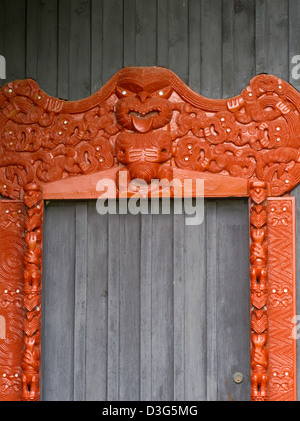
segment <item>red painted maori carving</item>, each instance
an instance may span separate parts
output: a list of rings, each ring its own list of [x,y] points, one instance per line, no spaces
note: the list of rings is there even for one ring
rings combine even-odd
[[[22,365],[23,373],[22,382],[23,380],[22,400],[39,400],[40,396],[40,374],[41,348],[41,307],[42,253],[42,236],[43,214],[43,201],[41,188],[37,184],[33,183],[25,186],[24,202],[28,209],[25,222],[26,236],[25,234],[26,250],[24,258],[24,306],[26,313],[23,326],[24,332],[24,342],[25,346]]]
[[[81,186],[91,185],[86,181],[110,177],[118,180],[118,174],[126,174],[128,183],[133,179],[140,179],[149,184],[154,179],[171,181],[175,174],[209,180],[210,186],[207,191],[222,196],[230,195],[224,186],[230,181],[237,182],[239,194],[247,195],[248,179],[250,187],[250,270],[251,304],[251,364],[252,400],[264,400],[295,396],[296,384],[294,372],[294,361],[284,359],[277,342],[269,338],[278,336],[284,338],[287,332],[279,322],[279,309],[285,309],[288,316],[293,313],[294,297],[290,291],[295,282],[290,275],[279,279],[275,294],[269,289],[275,281],[275,255],[279,257],[282,277],[285,272],[285,263],[289,269],[293,265],[292,246],[288,246],[288,258],[279,247],[281,237],[283,245],[287,242],[286,234],[292,229],[288,213],[273,214],[267,206],[267,196],[277,197],[288,194],[300,181],[300,94],[289,84],[274,76],[262,74],[254,77],[240,95],[229,99],[212,100],[195,93],[167,68],[124,68],[114,75],[103,88],[88,98],[72,102],[50,97],[40,89],[37,83],[30,79],[11,82],[0,89],[0,194],[6,198],[23,200],[27,208],[25,227],[24,283],[18,289],[24,288],[23,314],[23,329],[20,335],[24,340],[23,358],[13,382],[19,385],[22,373],[22,400],[38,400],[40,396],[40,335],[41,313],[42,259],[43,190],[60,182],[60,189],[68,188],[68,198],[79,198],[82,190],[71,187],[71,178],[82,176]],[[8,292],[2,300],[0,282],[0,302],[19,303],[21,298]],[[0,223],[3,232],[12,228],[13,221],[8,214]],[[0,345],[6,320],[0,319]],[[8,382],[3,393],[17,387]],[[24,243],[20,221],[20,244]],[[83,198],[95,197],[89,190]],[[0,265],[6,260],[0,256]],[[10,378],[7,369],[5,379]],[[2,351],[0,346],[0,368]],[[291,346],[290,338],[285,341]]]
[[[269,400],[297,400],[295,383],[296,381],[296,339],[293,335],[293,318],[295,314],[295,229],[294,220],[295,204],[294,197],[285,197],[281,198],[269,198],[268,203],[268,285],[269,292],[268,303],[269,327]]]
[[[268,396],[267,388],[268,380],[268,324],[267,301],[268,297],[267,276],[267,209],[266,202],[267,196],[266,183],[258,181],[251,181],[250,184],[250,298],[251,350],[251,381],[252,385],[251,394],[251,399],[255,401],[262,401],[267,400]]]
[[[89,98],[80,101],[68,102],[46,96],[34,80],[15,81],[4,86],[0,92],[0,128],[1,136],[0,159],[0,192],[6,197],[19,198],[24,185],[34,181],[41,184],[69,177],[97,172],[116,166],[125,167],[129,174],[148,180],[153,177],[171,179],[173,167],[265,181],[269,185],[271,196],[280,196],[297,185],[300,179],[299,138],[300,129],[299,125],[300,95],[291,85],[274,76],[262,74],[254,77],[239,96],[226,100],[210,100],[193,92],[168,69],[160,68],[125,68],[120,71],[99,91]]]
[[[25,244],[23,236],[25,216],[25,208],[23,202],[3,200],[0,203],[0,318],[1,322],[0,343],[0,400],[13,401],[20,400],[22,391],[22,371],[21,367],[23,347],[23,323],[24,319],[23,296],[23,263]]]

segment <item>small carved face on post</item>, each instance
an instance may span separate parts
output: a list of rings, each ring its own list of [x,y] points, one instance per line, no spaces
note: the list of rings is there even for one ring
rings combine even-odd
[[[141,133],[146,133],[152,130],[160,128],[164,126],[170,122],[172,115],[172,105],[168,99],[173,91],[168,80],[168,73],[163,69],[131,68],[133,69],[126,69],[121,74],[117,83],[115,92],[119,98],[116,108],[116,117],[119,124],[124,128]]]

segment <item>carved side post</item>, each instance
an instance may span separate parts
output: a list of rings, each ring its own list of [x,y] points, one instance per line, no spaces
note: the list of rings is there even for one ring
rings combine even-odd
[[[42,279],[42,238],[43,216],[43,201],[41,187],[35,183],[24,186],[24,202],[28,209],[25,224],[26,232],[25,239],[27,248],[24,259],[24,305],[26,312],[23,328],[24,330],[24,350],[22,367],[23,369],[23,375],[22,379],[23,385],[22,400],[29,401],[35,401],[40,399],[40,391],[41,335],[41,293],[42,287],[41,283]]]
[[[268,322],[267,301],[268,297],[267,278],[267,191],[265,182],[257,181],[250,181],[250,300],[251,348],[250,352],[251,364],[251,400],[258,401],[264,401],[268,399],[267,387],[268,379]]]
[[[269,400],[278,401],[289,401],[297,399],[296,380],[297,376],[296,367],[296,343],[297,335],[294,316],[296,312],[296,307],[295,286],[296,282],[295,251],[295,201],[294,197],[284,197],[280,198],[268,198],[268,288],[269,292],[268,296],[269,334],[269,384],[268,390]]]
[[[25,243],[23,235],[24,231],[25,211],[25,206],[21,201],[1,200],[0,203],[0,401],[20,401],[22,393],[22,358],[24,342],[23,341],[23,323],[24,319],[23,296],[23,264]]]

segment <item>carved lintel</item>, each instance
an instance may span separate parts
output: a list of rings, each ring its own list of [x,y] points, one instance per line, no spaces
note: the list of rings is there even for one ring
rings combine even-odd
[[[268,321],[267,300],[268,296],[267,277],[267,190],[266,183],[259,181],[251,181],[250,184],[250,301],[251,349],[250,353],[251,363],[251,400],[258,401],[263,401],[268,400],[268,392],[267,388],[268,380]]]
[[[23,370],[22,382],[23,386],[22,396],[22,400],[27,401],[35,401],[40,399],[40,375],[41,353],[41,311],[42,271],[42,238],[43,216],[43,200],[41,187],[35,183],[24,186],[24,202],[27,207],[27,213],[25,223],[26,233],[25,238],[26,246],[26,250],[24,258],[24,307],[26,312],[23,325],[24,335],[24,349],[22,366]]]
[[[281,198],[268,198],[268,205],[268,310],[269,322],[268,326],[269,334],[269,385],[268,390],[269,400],[277,401],[278,400],[283,401],[296,400],[296,342],[294,318],[296,312],[295,285],[295,197],[283,197]]]

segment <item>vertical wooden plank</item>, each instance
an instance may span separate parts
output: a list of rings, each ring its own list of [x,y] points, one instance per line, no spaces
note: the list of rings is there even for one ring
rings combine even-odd
[[[217,317],[218,383],[218,391],[217,400],[250,400],[250,343],[249,304],[250,300],[249,293],[249,237],[248,204],[244,199],[226,199],[217,201],[217,213],[218,235],[217,240],[218,272]],[[244,376],[244,381],[239,384],[234,384],[233,377],[235,372],[241,372]]]
[[[217,327],[217,310],[218,268],[217,239],[218,235],[217,216],[217,205],[216,201],[210,200],[205,202],[205,211],[206,233],[205,243],[206,245],[206,285],[207,307],[207,348],[206,359],[207,374],[206,376],[207,390],[206,401],[215,401],[218,393],[218,378]]]
[[[107,398],[107,339],[108,321],[107,317],[108,305],[108,286],[107,282],[108,276],[108,215],[99,215],[96,210],[96,205],[95,201],[88,201],[88,226],[87,230],[88,234],[87,271],[87,291],[86,350],[86,401],[105,401]]]
[[[189,52],[188,57],[189,79],[189,87],[196,92],[200,93],[201,67],[201,53],[202,49],[201,42],[201,24],[198,23],[201,22],[201,1],[197,0],[190,0],[188,9],[189,15],[188,19],[189,25],[188,29],[189,31],[189,37],[188,44]]]
[[[152,214],[141,215],[141,252],[140,275],[140,347],[140,397],[141,401],[152,401],[152,339],[151,335],[152,306],[152,292],[151,280],[152,278]]]
[[[222,67],[221,63],[222,51],[222,4],[221,0],[208,1],[201,2],[201,94],[211,98],[220,98],[222,94]]]
[[[269,73],[288,80],[289,41],[288,30],[288,0],[280,1],[282,0],[264,0],[266,1],[260,0],[256,2],[256,73]]]
[[[103,24],[103,4],[102,0],[91,0],[91,93],[94,93],[99,90],[102,86],[102,66],[103,54],[102,50],[103,36],[102,30]]]
[[[289,76],[288,72],[289,68],[288,64],[289,58],[289,46],[288,23],[288,0],[267,0],[268,6],[268,17],[270,24],[270,29],[268,51],[268,72],[286,80],[288,80]]]
[[[5,0],[0,0],[0,55],[4,56],[5,58],[5,40],[6,36],[5,29]],[[1,79],[0,77],[0,87],[1,87],[6,83],[6,79]]]
[[[174,400],[183,401],[185,397],[185,317],[185,261],[184,248],[185,244],[184,227],[184,214],[175,215],[173,215],[173,224],[174,228],[173,235],[173,280],[174,320],[174,396]]]
[[[74,202],[51,202],[45,209],[44,238],[48,240],[44,242],[43,277],[43,315],[42,338],[42,400],[60,401],[69,401],[73,399],[73,366],[74,356],[73,352],[74,334],[74,297],[75,239],[75,209]]]
[[[157,47],[157,66],[169,67],[169,62],[168,58],[169,54],[169,15],[168,0],[158,0],[157,3],[157,20],[156,24],[157,28],[157,41],[156,39]]]
[[[57,95],[61,98],[68,100],[69,99],[69,84],[70,50],[70,0],[60,0],[58,3],[58,28],[57,39],[58,45],[57,58],[58,64],[57,85]]]
[[[136,2],[136,24],[135,22],[136,34],[135,40],[136,46],[136,56],[135,61],[137,66],[154,66],[156,63],[156,1],[150,0],[140,0]]]
[[[87,234],[87,226],[88,222],[87,217],[87,202],[77,202],[75,206],[75,216],[76,220],[75,225],[75,239],[76,243],[75,258],[75,289],[74,340],[74,393],[73,397],[75,401],[84,401],[86,396],[86,337],[87,287],[87,245],[88,241]]]
[[[172,266],[173,258],[172,235],[173,229],[173,219],[168,215],[152,215],[153,219],[152,234],[152,339],[152,400],[164,401],[165,400],[173,400],[174,394],[174,376],[173,372],[174,362],[173,310],[173,270]]]
[[[184,293],[185,297],[185,347],[186,351],[185,360],[185,396],[187,400],[197,401],[206,400],[206,377],[207,373],[206,364],[206,339],[207,333],[206,316],[207,312],[206,293],[206,259],[205,250],[203,246],[205,242],[205,219],[201,225],[185,225],[185,289]]]
[[[37,80],[41,88],[50,95],[55,96],[57,95],[57,50],[58,46],[57,41],[57,22],[58,4],[57,0],[51,1],[39,1],[38,8],[38,30],[37,51],[38,55],[37,68]]]
[[[268,2],[264,0],[257,0],[255,4],[255,47],[256,69],[256,73],[268,73],[268,51],[269,47],[270,27],[270,23],[268,17]]]
[[[26,51],[26,0],[6,0],[5,3],[5,46],[6,70],[6,75],[7,81],[13,81],[17,79],[23,79],[25,76],[25,65],[26,61],[25,57]]]
[[[103,0],[103,45],[102,82],[105,83],[118,71],[123,67],[123,7],[119,0]]]
[[[288,41],[289,51],[289,70],[288,75],[289,81],[296,89],[300,90],[300,70],[299,66],[300,60],[300,29],[299,23],[300,9],[300,2],[293,0],[289,0],[288,5],[288,23],[289,37]],[[294,56],[299,56],[295,59],[293,61]]]
[[[188,84],[188,35],[188,2],[180,0],[169,0],[168,7],[169,33],[169,47],[168,60],[169,68],[177,74],[184,82]]]
[[[70,96],[70,100],[78,100],[90,95],[90,46],[90,0],[72,0],[70,8],[70,68],[69,81],[71,89],[69,94]]]
[[[234,40],[235,36],[234,31],[234,1],[223,1],[222,4],[222,70],[222,98],[231,98],[235,93],[234,70]]]
[[[38,9],[39,11],[38,4],[38,0],[27,0],[26,31],[26,77],[37,79],[37,68],[38,38]]]
[[[120,251],[120,239],[119,216],[118,214],[116,215],[109,215],[108,222],[108,328],[107,351],[107,400],[119,400],[119,368],[120,328],[119,324],[120,318]]]
[[[124,67],[131,66],[135,66],[136,64],[136,4],[136,0],[126,0],[124,10],[123,12],[124,16],[123,38],[124,58]]]
[[[140,397],[140,259],[141,251],[140,222],[141,216],[128,214],[126,215],[120,215],[120,294],[120,309],[119,313],[120,319],[119,368],[119,383],[119,400],[139,401]]]
[[[255,0],[235,0],[234,4],[234,75],[235,85],[233,94],[235,95],[240,93],[249,83],[250,79],[255,75]]]

